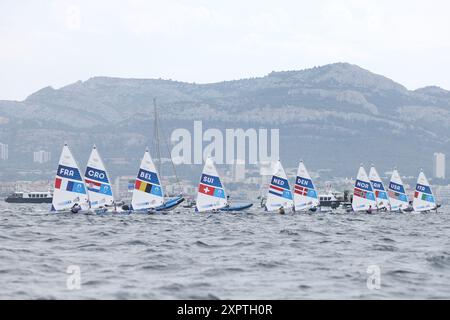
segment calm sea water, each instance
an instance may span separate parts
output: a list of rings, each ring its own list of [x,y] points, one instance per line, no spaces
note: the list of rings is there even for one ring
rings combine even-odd
[[[422,214],[295,214],[279,215],[260,212],[257,207],[252,212],[241,214],[197,214],[183,208],[165,215],[94,216],[49,214],[46,206],[10,205],[0,201],[0,299],[7,299],[235,299],[281,299],[324,298],[365,299],[450,298],[450,212],[443,208],[440,213]],[[380,267],[381,288],[376,291],[367,288],[368,267],[373,265]],[[68,290],[68,266],[79,266],[81,273],[81,289]]]

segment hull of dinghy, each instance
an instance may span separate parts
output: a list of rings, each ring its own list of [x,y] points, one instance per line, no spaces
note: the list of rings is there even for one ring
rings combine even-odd
[[[237,211],[241,211],[246,210],[253,206],[253,204],[235,204],[237,205],[232,205],[228,207],[220,209],[219,210],[219,211],[228,212]]]

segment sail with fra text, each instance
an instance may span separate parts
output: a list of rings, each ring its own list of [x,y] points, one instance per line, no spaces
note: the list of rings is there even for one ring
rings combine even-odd
[[[69,211],[76,203],[80,206],[82,210],[89,210],[89,200],[85,185],[78,166],[67,144],[64,146],[60,157],[54,184],[54,190],[52,202],[52,211]]]

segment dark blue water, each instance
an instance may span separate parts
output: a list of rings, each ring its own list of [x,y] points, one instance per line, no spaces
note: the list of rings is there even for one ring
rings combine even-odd
[[[450,298],[450,215],[444,208],[441,213],[421,214],[296,214],[279,215],[259,212],[257,208],[247,214],[199,214],[183,209],[164,215],[147,216],[143,215],[115,216],[57,215],[47,213],[47,205],[32,209],[28,206],[9,205],[0,201],[0,299],[44,298],[49,299],[285,299],[311,298],[378,299],[401,298]],[[80,268],[81,289],[69,290],[67,284],[67,268],[72,265]],[[380,267],[380,289],[369,289],[367,285],[367,268],[372,265]]]

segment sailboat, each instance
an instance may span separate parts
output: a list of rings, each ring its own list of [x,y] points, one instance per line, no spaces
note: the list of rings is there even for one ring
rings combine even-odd
[[[294,203],[292,194],[286,174],[282,165],[280,161],[276,162],[274,173],[272,176],[268,191],[267,198],[265,205],[266,211],[273,211],[280,210],[281,208],[289,210],[294,208]]]
[[[162,187],[159,176],[148,149],[146,149],[140,165],[132,195],[131,208],[130,208],[132,212],[141,212],[148,213],[156,211],[164,211],[173,209],[179,204],[184,201],[184,198],[180,196],[165,201],[163,188]]]
[[[397,169],[393,170],[391,178],[388,189],[388,194],[390,206],[390,211],[400,211],[407,210],[409,206],[409,202],[408,197],[406,194],[404,186]]]
[[[84,179],[90,202],[90,209],[96,213],[104,213],[109,210],[106,208],[114,206],[114,200],[113,193],[108,173],[107,172],[105,166],[95,145],[94,145],[91,152],[87,165],[84,177]]]
[[[59,161],[54,184],[54,190],[51,211],[59,213],[87,213],[89,210],[89,200],[85,185],[78,166],[67,144],[65,144],[62,151]]]
[[[363,166],[361,164],[360,166],[355,183],[352,201],[352,208],[354,212],[360,212],[364,211],[370,213],[376,209],[376,202],[375,197],[371,183]]]
[[[208,157],[205,162],[198,188],[196,203],[196,212],[221,211],[242,211],[252,207],[252,203],[244,204],[236,204],[232,205],[229,203],[229,199],[223,186],[219,175],[212,158]]]
[[[298,168],[296,179],[294,186],[294,205],[295,211],[306,211],[310,210],[315,212],[319,204],[318,196],[311,178],[303,162],[304,161],[300,161]]]
[[[386,190],[382,181],[375,167],[372,165],[369,172],[369,178],[372,185],[373,191],[375,192],[376,204],[378,210],[387,210],[389,202]]]
[[[437,209],[435,198],[433,194],[429,183],[423,171],[421,171],[418,177],[413,201],[413,210],[416,212],[421,212],[433,210]]]

